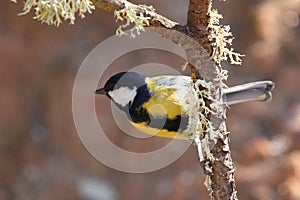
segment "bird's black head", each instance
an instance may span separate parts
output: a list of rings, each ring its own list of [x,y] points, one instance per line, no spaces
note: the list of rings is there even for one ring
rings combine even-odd
[[[120,83],[118,83],[121,79],[126,73],[127,72],[123,72],[116,74],[108,79],[108,80],[105,84],[104,88],[102,88],[104,93],[109,97],[108,92],[113,91],[115,89],[120,88]],[[97,95],[97,92],[99,89],[96,92]]]
[[[138,73],[134,72],[122,72],[117,74],[116,74],[108,79],[109,80],[105,83],[104,88],[97,89],[95,93],[98,94],[105,94],[111,99],[119,106],[117,107],[124,107],[130,105],[128,104],[133,104],[134,99],[138,96],[141,97],[146,94],[148,99],[149,93],[145,81],[146,77]]]
[[[104,88],[97,89],[95,93],[98,94],[105,94],[109,97],[112,98],[109,96],[109,92],[120,88],[123,87],[130,88],[128,89],[138,88],[143,85],[145,84],[145,79],[146,77],[138,73],[134,72],[121,72],[119,73],[114,75],[108,79],[104,86]]]

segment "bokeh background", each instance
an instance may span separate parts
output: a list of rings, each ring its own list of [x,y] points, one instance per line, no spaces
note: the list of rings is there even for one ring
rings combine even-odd
[[[208,199],[208,193],[203,185],[204,179],[202,170],[198,163],[196,149],[192,147],[178,160],[166,168],[146,174],[132,174],[120,172],[105,166],[91,156],[80,141],[72,117],[72,86],[79,66],[90,51],[99,43],[114,34],[117,26],[112,14],[97,9],[84,20],[78,19],[75,25],[65,23],[58,28],[42,24],[32,19],[33,13],[21,17],[16,15],[22,10],[22,3],[15,4],[7,0],[0,2],[0,149],[0,199],[30,200],[35,199],[47,200],[84,199],[90,200],[141,199]],[[236,169],[236,178],[239,198],[245,200],[252,199],[263,200],[300,199],[300,35],[299,20],[300,0],[229,0],[224,3],[215,0],[214,4],[224,16],[223,24],[230,24],[235,37],[234,48],[245,55],[242,66],[231,66],[225,63],[225,68],[229,70],[228,86],[257,80],[270,79],[276,83],[272,103],[251,103],[232,106],[228,112],[228,127],[231,132],[231,147]],[[110,138],[117,144],[126,149],[138,152],[144,152],[163,145],[169,141],[162,138],[136,139],[123,134],[114,123],[111,113],[108,98],[95,98],[99,120],[108,127]],[[148,50],[129,54],[117,60],[109,67],[100,81],[99,86],[112,74],[129,69],[133,66],[150,62],[155,62],[169,65],[179,70],[184,61],[165,53]],[[143,3],[153,4],[157,11],[176,21],[183,23],[186,21],[187,1],[172,0],[172,6],[169,1],[149,1]],[[91,91],[95,88],[86,88]]]

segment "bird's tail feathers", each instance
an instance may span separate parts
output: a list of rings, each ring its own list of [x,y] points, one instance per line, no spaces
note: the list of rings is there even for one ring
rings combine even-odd
[[[227,105],[237,104],[240,103],[252,101],[270,101],[272,98],[271,90],[274,88],[275,84],[271,81],[257,81],[259,82],[255,82],[236,86],[224,89],[223,100]]]

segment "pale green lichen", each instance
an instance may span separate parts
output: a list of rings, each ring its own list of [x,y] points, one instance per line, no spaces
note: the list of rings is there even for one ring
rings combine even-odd
[[[70,24],[74,24],[76,18],[75,14],[78,13],[81,18],[85,18],[85,13],[90,13],[95,8],[91,1],[92,0],[25,0],[23,10],[24,11],[18,15],[24,15],[29,13],[33,9],[35,10],[35,14],[34,18],[40,21],[49,25],[53,25],[58,26],[62,23],[63,20],[67,21],[68,19],[70,22]],[[13,2],[17,2],[17,0],[12,0]]]
[[[228,70],[225,70],[220,67],[218,67],[216,68],[217,76],[215,79],[217,81],[226,81],[228,78]],[[226,85],[223,86],[227,87]]]
[[[207,160],[214,161],[214,158],[210,151],[209,145],[211,140],[216,141],[217,136],[219,135],[219,131],[215,130],[209,116],[212,115],[217,115],[214,111],[205,104],[205,99],[213,102],[216,101],[212,98],[211,89],[213,86],[211,82],[207,82],[203,80],[198,79],[195,83],[191,83],[190,90],[188,98],[189,106],[188,112],[189,116],[189,122],[187,130],[190,136],[190,139],[197,144],[198,148],[199,157]],[[198,138],[201,138],[200,144],[198,141]],[[200,88],[204,88],[201,91]],[[205,155],[200,155],[203,153]]]
[[[231,32],[230,31],[230,26],[228,25],[220,25],[219,22],[223,17],[221,14],[219,14],[217,10],[213,9],[210,8],[209,12],[210,20],[208,27],[210,31],[209,40],[213,42],[214,51],[213,54],[213,59],[218,63],[229,60],[231,64],[240,65],[241,65],[242,61],[241,57],[245,56],[241,54],[233,51],[235,50],[230,46],[232,46],[232,42],[234,38]]]
[[[205,179],[204,184],[208,190],[208,191],[212,191],[212,181],[211,176],[205,176]]]
[[[124,8],[120,10],[116,10],[114,13],[115,18],[116,16],[116,21],[124,21],[125,19],[125,24],[120,25],[116,31],[116,35],[119,36],[125,35],[127,34],[123,31],[133,23],[133,27],[130,29],[131,37],[136,37],[136,35],[140,35],[141,31],[145,31],[144,27],[149,25],[149,23],[150,17],[145,16],[139,9],[138,11],[136,6],[128,2],[125,2]],[[146,15],[147,15],[152,12],[155,12],[155,9],[151,6],[139,5],[139,8],[142,8]]]

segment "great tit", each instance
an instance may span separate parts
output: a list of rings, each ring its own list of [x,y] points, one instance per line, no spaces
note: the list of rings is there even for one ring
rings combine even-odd
[[[188,93],[191,82],[191,77],[187,76],[165,76],[147,77],[135,72],[121,72],[109,78],[104,87],[96,90],[95,94],[104,94],[111,99],[118,108],[126,113],[128,118],[134,127],[145,133],[162,137],[185,139],[189,140],[189,135],[186,130],[188,125],[189,118],[188,113]],[[274,83],[271,81],[260,81],[232,87],[224,89],[222,98],[224,103],[228,105],[251,101],[268,101],[272,98],[271,91],[274,87]]]

